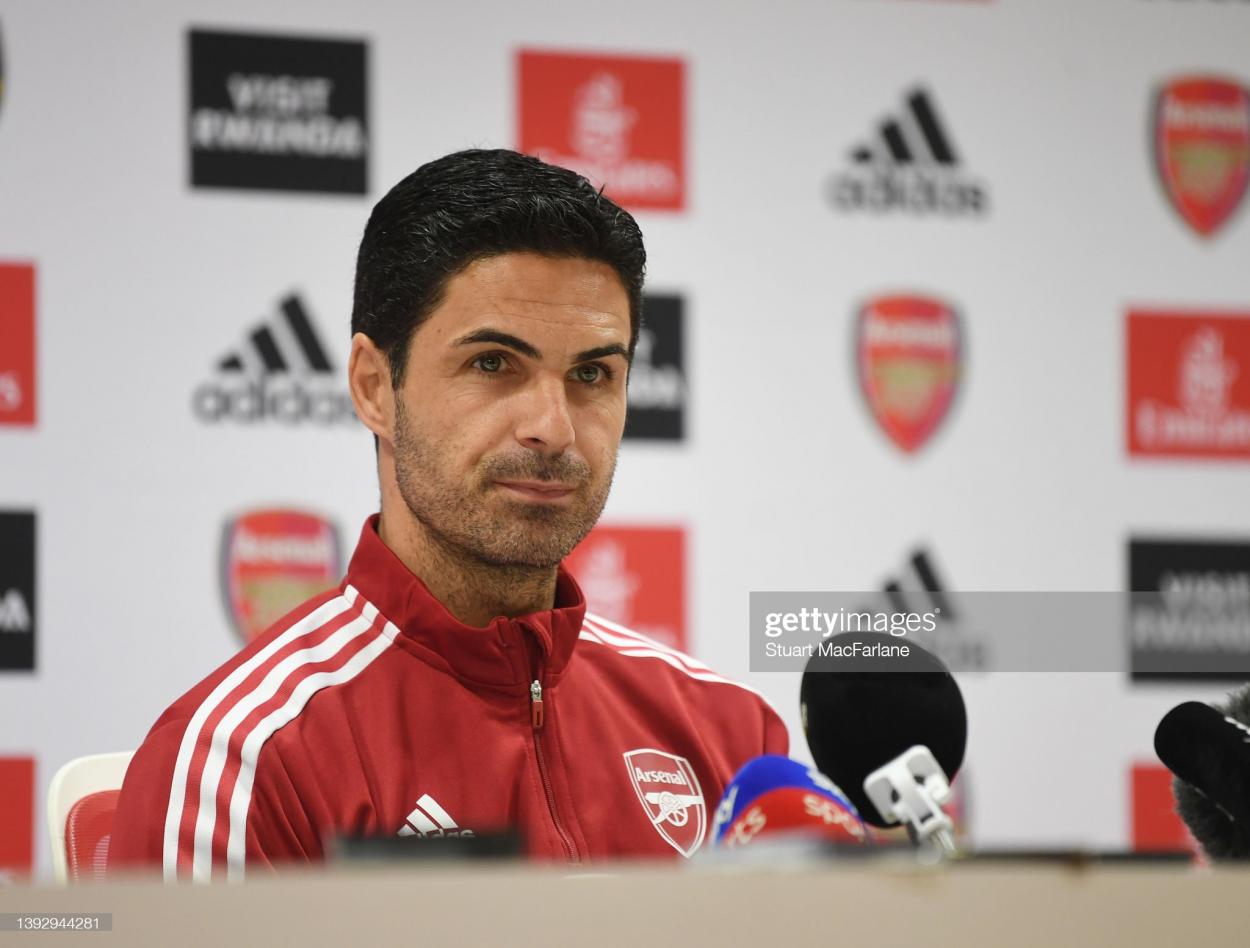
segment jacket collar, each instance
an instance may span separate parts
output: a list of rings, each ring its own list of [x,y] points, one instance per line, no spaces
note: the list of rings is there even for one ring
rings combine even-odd
[[[581,628],[586,606],[582,592],[571,575],[559,566],[555,607],[515,618],[498,616],[485,628],[473,628],[458,621],[381,539],[377,531],[379,515],[375,514],[366,521],[344,579],[400,631],[396,641],[431,664],[441,667],[468,683],[501,688],[526,688],[537,676],[545,687],[557,683],[571,659]]]

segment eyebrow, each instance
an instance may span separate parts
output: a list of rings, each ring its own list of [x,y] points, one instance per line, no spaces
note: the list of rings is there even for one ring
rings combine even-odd
[[[542,356],[540,351],[530,343],[509,333],[489,328],[482,328],[457,339],[451,344],[456,347],[488,343],[499,344],[512,349],[529,358],[540,360]],[[580,363],[616,355],[623,357],[626,361],[630,361],[630,356],[627,348],[618,343],[613,343],[578,352],[573,358],[573,363]]]
[[[573,363],[580,363],[604,358],[615,355],[619,355],[629,362],[630,358],[628,350],[623,346],[617,343],[606,345],[586,350],[576,354],[573,359]]]

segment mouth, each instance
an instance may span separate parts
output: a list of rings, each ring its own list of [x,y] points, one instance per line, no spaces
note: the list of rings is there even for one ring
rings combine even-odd
[[[500,487],[518,497],[530,502],[545,503],[558,503],[571,497],[577,491],[574,486],[550,482],[534,481],[496,481]]]

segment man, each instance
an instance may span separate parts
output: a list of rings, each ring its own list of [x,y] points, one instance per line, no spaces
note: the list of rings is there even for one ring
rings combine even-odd
[[[677,652],[586,612],[582,593],[559,563],[593,527],[607,499],[625,420],[627,375],[639,328],[645,252],[634,219],[576,174],[509,151],[468,151],[430,162],[401,182],[374,207],[358,256],[349,383],[357,416],[376,436],[382,511],[366,523],[342,586],[299,607],[179,700],[158,720],[127,771],[112,838],[111,866],[162,865],[166,878],[240,878],[248,868],[319,859],[333,834],[464,835],[515,827],[533,856],[575,861],[622,856],[690,856],[704,840],[710,814],[735,769],[757,754],[787,752],[785,726],[760,697]]]

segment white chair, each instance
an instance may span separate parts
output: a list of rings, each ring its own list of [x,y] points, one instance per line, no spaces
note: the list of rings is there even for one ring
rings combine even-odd
[[[117,797],[133,753],[129,751],[86,756],[72,760],[59,769],[49,785],[46,810],[51,841],[53,867],[57,882],[64,883],[103,877]]]

